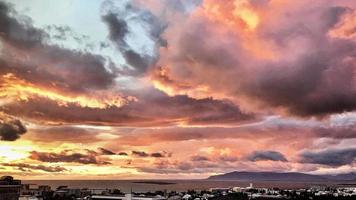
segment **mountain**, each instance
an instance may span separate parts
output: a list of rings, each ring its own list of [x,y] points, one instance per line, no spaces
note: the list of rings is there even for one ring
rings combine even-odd
[[[356,175],[355,173],[344,174],[332,175],[316,175],[294,172],[257,172],[236,171],[228,173],[219,175],[210,176],[207,180],[231,180],[254,181],[288,181],[311,182],[332,181],[346,181],[353,180]]]
[[[334,180],[349,181],[356,181],[356,173],[352,172],[350,173],[341,174],[331,175],[321,175],[324,177],[328,179]]]

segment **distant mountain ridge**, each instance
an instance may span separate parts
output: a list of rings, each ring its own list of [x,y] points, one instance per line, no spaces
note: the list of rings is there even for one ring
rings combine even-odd
[[[350,173],[341,174],[331,175],[321,175],[324,177],[331,180],[338,180],[345,181],[345,180],[349,181],[353,180],[351,181],[356,181],[356,173],[352,172]]]
[[[293,172],[257,172],[237,171],[226,173],[227,174],[216,175],[208,177],[208,180],[230,180],[253,181],[290,181],[311,182],[334,181],[352,181],[356,179],[356,173],[341,174],[333,175],[316,175],[303,173]]]

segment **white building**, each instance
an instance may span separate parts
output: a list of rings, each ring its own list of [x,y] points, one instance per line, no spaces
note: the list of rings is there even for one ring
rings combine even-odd
[[[92,200],[111,200],[109,199],[116,200],[165,200],[167,199],[159,195],[155,196],[136,196],[131,194],[127,194],[125,195],[93,195],[89,198]]]

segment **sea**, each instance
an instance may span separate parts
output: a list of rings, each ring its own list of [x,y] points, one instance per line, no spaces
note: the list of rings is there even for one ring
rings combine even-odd
[[[327,186],[340,184],[342,183],[313,182],[315,183],[297,182],[266,181],[251,181],[253,182],[245,181],[228,181],[206,180],[23,180],[22,182],[26,184],[47,185],[51,186],[52,189],[55,189],[60,186],[67,186],[71,188],[77,188],[84,189],[82,188],[97,189],[118,189],[123,192],[127,193],[131,191],[134,192],[144,192],[167,191],[178,191],[176,192],[191,190],[195,190],[199,191],[203,190],[207,190],[211,188],[243,187],[247,187],[252,183],[254,187],[289,189],[293,189],[308,188],[316,186]],[[351,184],[355,184],[355,182]]]

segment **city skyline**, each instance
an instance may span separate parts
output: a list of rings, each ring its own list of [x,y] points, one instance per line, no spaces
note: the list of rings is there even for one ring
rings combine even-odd
[[[0,1],[0,175],[9,175],[23,179],[197,179],[234,171],[255,171],[298,172],[314,174],[334,174],[356,172],[356,2],[352,0],[309,1],[305,0],[138,0],[107,1],[65,0],[61,1],[23,0]]]

